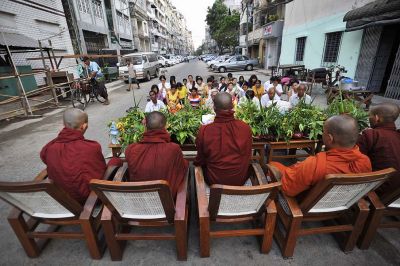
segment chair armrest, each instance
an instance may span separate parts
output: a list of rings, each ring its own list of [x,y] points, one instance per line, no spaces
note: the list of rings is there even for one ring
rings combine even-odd
[[[41,181],[47,178],[48,176],[47,169],[45,169],[41,171],[34,179],[34,181]]]
[[[297,200],[293,197],[288,196],[283,193],[281,193],[281,195],[286,201],[289,208],[291,212],[293,217],[302,217],[303,215],[303,214],[299,205],[297,202]]]
[[[103,179],[103,180],[107,180],[109,181],[113,179],[114,177],[114,176],[119,168],[119,166],[108,166],[104,174]]]
[[[386,207],[381,201],[377,194],[376,195],[375,191],[370,191],[367,195],[367,200],[372,204],[375,209],[385,209]]]
[[[258,185],[267,184],[268,184],[268,181],[259,163],[252,163],[251,166],[253,172],[254,170],[254,174],[258,183]]]
[[[368,202],[366,200],[362,199],[360,199],[357,204],[357,207],[361,210],[369,211],[369,209]]]
[[[266,165],[270,175],[271,181],[274,182],[281,181],[282,174],[281,173],[276,167],[270,164],[268,164]]]
[[[197,200],[199,215],[199,217],[203,217],[208,218],[209,216],[208,206],[208,202],[206,194],[206,187],[204,179],[203,172],[201,167],[196,167],[195,170],[195,176],[196,188]]]
[[[83,220],[89,220],[91,217],[96,205],[98,198],[94,191],[91,191],[83,207],[83,210],[80,215],[80,219]]]
[[[120,181],[118,182],[124,181],[127,176],[128,172],[128,165],[127,163],[123,163],[123,166],[119,168],[117,172],[114,177],[113,181]]]
[[[175,216],[174,220],[185,220],[186,216],[186,206],[188,194],[188,184],[189,170],[188,168],[186,176],[184,180],[180,186],[178,190],[176,198],[175,211]]]
[[[270,214],[277,213],[276,204],[274,200],[272,200],[267,204],[266,209],[268,214]]]

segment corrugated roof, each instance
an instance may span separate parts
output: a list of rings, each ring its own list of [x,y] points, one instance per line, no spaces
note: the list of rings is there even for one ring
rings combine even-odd
[[[6,44],[11,47],[18,48],[39,48],[39,46],[38,41],[25,35],[17,33],[4,32],[0,32],[0,46],[5,46]],[[44,48],[48,47],[44,42],[42,45],[43,49]]]
[[[400,23],[400,0],[377,0],[361,7],[347,12],[343,19],[346,23],[346,31],[357,30],[369,27],[380,25],[395,24]]]

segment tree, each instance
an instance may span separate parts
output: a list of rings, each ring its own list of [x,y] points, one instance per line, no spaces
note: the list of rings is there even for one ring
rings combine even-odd
[[[238,39],[240,19],[240,15],[235,9],[232,13],[223,2],[222,0],[216,0],[211,8],[209,7],[207,12],[206,21],[210,29],[210,33],[211,37],[215,40],[220,50],[221,51],[227,48],[231,49],[238,45]]]
[[[198,56],[202,54],[204,49],[204,44],[201,45],[196,49],[195,54],[196,55]]]

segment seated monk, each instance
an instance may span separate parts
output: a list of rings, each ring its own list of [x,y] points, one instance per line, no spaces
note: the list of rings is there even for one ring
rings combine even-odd
[[[355,119],[347,115],[338,115],[330,118],[324,123],[323,134],[322,138],[327,151],[318,153],[316,156],[310,156],[305,160],[288,167],[276,162],[271,162],[272,167],[277,167],[282,175],[282,189],[285,194],[289,196],[295,196],[302,192],[307,190],[323,179],[328,174],[339,174],[362,173],[371,172],[372,168],[371,163],[368,157],[360,152],[356,143],[358,138],[359,132],[357,123]]]
[[[102,153],[100,144],[95,141],[88,140],[83,137],[88,127],[88,115],[80,109],[70,108],[64,112],[63,117],[64,127],[57,137],[46,145],[45,145],[40,154],[41,159],[46,164],[49,179],[53,180],[55,184],[65,190],[69,195],[83,205],[90,193],[90,189],[88,185],[91,179],[102,179],[107,167],[105,160]],[[118,158],[110,160],[109,165],[121,165],[122,163]]]
[[[183,155],[179,145],[171,142],[169,133],[165,130],[166,122],[166,117],[160,112],[155,111],[146,115],[146,130],[142,140],[138,143],[132,144],[127,147],[125,153],[129,171],[129,181],[146,181],[163,180],[168,181],[173,196],[175,199],[179,187],[183,182],[188,170],[188,163],[183,157]]]
[[[369,157],[371,161],[373,170],[375,171],[385,169],[391,167],[395,168],[398,171],[400,171],[400,131],[396,129],[395,122],[399,116],[400,109],[397,105],[390,103],[385,103],[370,109],[370,113],[369,120],[372,128],[363,131],[358,140],[358,145],[361,152]],[[400,186],[400,175],[399,172],[377,189],[377,193],[381,195],[392,190]]]
[[[216,115],[214,122],[210,124],[201,126],[196,139],[197,155],[193,165],[202,166],[205,180],[209,185],[216,184],[240,186],[246,182],[249,161],[251,157],[252,143],[252,133],[248,124],[234,118],[232,98],[229,93],[223,92],[216,95],[214,99],[214,108]]]

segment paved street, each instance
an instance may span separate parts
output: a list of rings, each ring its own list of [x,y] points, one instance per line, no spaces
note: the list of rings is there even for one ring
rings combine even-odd
[[[199,258],[198,231],[197,219],[193,210],[189,235],[189,250],[187,263],[177,263],[174,241],[129,241],[122,260],[118,265],[171,265],[175,264],[214,265],[322,265],[400,265],[400,244],[399,231],[391,229],[380,232],[376,240],[368,251],[355,250],[348,254],[343,253],[331,235],[322,235],[302,237],[298,240],[294,258],[287,260],[283,259],[275,242],[271,251],[267,256],[259,253],[259,244],[255,237],[248,237],[217,239],[211,241],[211,257],[205,259]],[[44,166],[39,157],[40,150],[47,142],[54,138],[62,127],[62,112],[58,109],[40,119],[18,122],[0,128],[0,181],[16,181],[31,180]],[[28,259],[6,220],[10,208],[0,200],[0,265],[109,265],[111,260],[107,249],[102,260],[98,261],[91,260],[84,241],[76,240],[52,240],[38,259]],[[126,92],[127,84],[118,81],[108,84],[111,104],[107,107],[96,102],[92,104],[85,110],[89,115],[89,128],[86,134],[86,138],[95,140],[101,143],[104,155],[109,154],[108,145],[109,141],[107,123],[112,120],[124,115],[126,110],[133,105],[132,92]],[[207,71],[205,63],[196,61],[184,63],[168,68],[167,78],[174,74],[179,82],[189,74],[200,75],[205,79],[211,74]],[[141,83],[141,89],[134,91],[137,99],[142,98],[140,105],[144,107],[150,86],[158,83],[158,79],[153,78],[150,82]],[[246,80],[253,72],[233,72],[234,76],[244,75]],[[254,72],[264,82],[268,78],[258,72]],[[215,78],[219,78],[220,73],[214,73]]]

